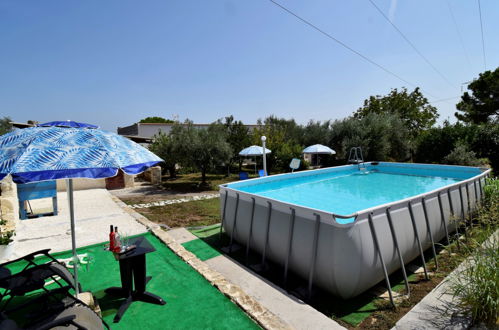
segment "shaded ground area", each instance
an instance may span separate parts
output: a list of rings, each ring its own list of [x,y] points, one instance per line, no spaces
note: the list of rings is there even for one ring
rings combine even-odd
[[[193,196],[206,193],[214,193],[219,191],[218,185],[239,180],[239,174],[233,174],[228,175],[224,174],[207,174],[207,185],[201,185],[201,173],[191,173],[187,174],[177,174],[177,177],[173,179],[166,175],[162,177],[162,184],[159,186],[154,186],[147,182],[135,182],[135,187],[116,190],[110,192],[119,198],[127,204],[138,204],[170,199],[180,198],[188,196]],[[250,179],[258,176],[250,172]]]
[[[403,316],[434,288],[460,263],[464,260],[469,250],[462,247],[458,247],[457,240],[453,240],[443,251],[444,246],[440,245],[437,251],[438,255],[439,269],[435,270],[435,263],[430,249],[425,252],[426,265],[430,274],[429,280],[424,279],[423,274],[410,272],[408,274],[409,285],[411,293],[409,297],[403,296],[397,300],[397,307],[393,308],[388,300],[380,297],[371,290],[353,299],[345,300],[335,297],[320,289],[314,288],[312,299],[308,300],[306,294],[307,282],[293,274],[289,274],[286,290],[326,315],[333,318],[345,327],[352,329],[390,329]],[[222,252],[219,248],[229,246],[230,239],[227,235],[223,234],[220,242],[219,225],[214,225],[202,228],[190,228],[191,232],[200,238],[181,244],[204,261],[217,256]],[[261,262],[261,256],[250,251],[247,259],[245,247],[235,245],[229,256],[241,264],[250,266]],[[266,269],[258,273],[278,286],[283,286],[283,271],[282,266],[268,261]],[[402,295],[406,292],[402,272],[398,271],[389,276],[393,291]],[[410,263],[419,268],[422,264],[419,258]],[[378,283],[378,288],[385,288],[385,281]]]
[[[152,234],[145,235],[157,251],[147,255],[147,274],[153,277],[147,286],[147,290],[162,297],[168,303],[164,306],[135,302],[131,305],[119,323],[112,323],[115,314],[122,301],[106,294],[104,290],[109,287],[120,286],[119,265],[111,253],[103,250],[103,243],[78,249],[78,253],[88,253],[92,259],[87,269],[84,265],[79,275],[83,289],[92,291],[98,300],[102,311],[104,320],[114,329],[163,329],[167,328],[184,329],[257,329],[258,327],[249,317],[187,264],[178,257]],[[55,254],[57,258],[65,258],[70,256],[69,252]]]
[[[162,181],[162,186],[165,190],[180,193],[205,192],[214,191],[219,191],[218,185],[239,180],[239,174],[206,174],[207,185],[201,185],[201,173],[192,173],[188,174],[178,174],[176,178],[170,178],[167,176],[163,176]]]
[[[194,191],[181,193],[164,189],[163,187],[153,185],[148,182],[135,181],[135,187],[115,190],[111,190],[110,193],[115,196],[119,198],[128,205],[146,203],[158,201],[162,200],[175,199],[191,196],[196,196],[205,192],[196,192]]]

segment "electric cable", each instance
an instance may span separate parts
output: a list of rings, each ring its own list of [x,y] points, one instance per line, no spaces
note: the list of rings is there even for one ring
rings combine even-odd
[[[391,25],[399,34],[413,49],[436,73],[452,87],[456,87],[449,79],[430,62],[408,38],[390,19],[390,18],[386,16],[384,12],[375,4],[373,0],[368,0],[375,8],[385,19],[385,20],[391,24]]]
[[[363,59],[373,65],[403,82],[413,87],[418,88],[425,93],[431,97],[436,98],[432,94],[413,83],[412,83],[378,63],[359,52],[320,28],[315,25],[309,21],[303,18],[279,3],[273,0],[269,0],[269,1],[289,14],[293,16],[315,30],[319,32],[325,36]]]
[[[480,21],[481,33],[482,45],[482,49],[484,64],[484,69],[485,71],[487,66],[486,63],[485,46],[483,28],[483,24],[481,10],[480,0],[477,0],[478,2],[479,15]]]

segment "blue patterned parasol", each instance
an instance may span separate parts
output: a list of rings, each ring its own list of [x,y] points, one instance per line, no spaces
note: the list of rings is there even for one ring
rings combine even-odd
[[[137,174],[162,161],[159,157],[134,142],[116,134],[97,129],[79,128],[68,128],[54,126],[52,122],[46,127],[33,127],[13,131],[0,137],[0,180],[10,173],[15,183],[25,183],[59,179],[67,179],[67,187],[71,226],[73,258],[77,262],[73,194],[73,178],[103,178],[115,176],[119,169],[130,175]],[[77,267],[74,268],[76,294],[78,294],[78,284]]]
[[[53,126],[62,127],[83,128],[95,129],[99,128],[98,126],[90,124],[77,122],[69,120],[65,121],[54,121],[41,124],[39,124],[36,126],[49,127]]]
[[[33,127],[13,131],[0,137],[0,179],[11,173],[14,183],[25,183],[66,178],[103,178],[115,176],[120,168],[129,175],[137,174],[162,161],[159,157],[132,141],[116,134],[97,129],[64,128],[60,127]]]

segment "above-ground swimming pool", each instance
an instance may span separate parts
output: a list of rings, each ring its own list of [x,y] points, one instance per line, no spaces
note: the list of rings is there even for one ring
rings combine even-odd
[[[309,290],[315,285],[343,298],[351,298],[363,292],[383,279],[389,282],[388,275],[402,267],[405,275],[405,265],[419,256],[424,261],[423,251],[455,230],[454,216],[464,218],[481,198],[484,179],[491,171],[475,167],[441,165],[371,162],[361,164],[284,174],[221,185],[222,226],[233,240],[262,255],[262,264],[268,259],[284,266],[283,279],[285,283],[289,269],[308,280]]]

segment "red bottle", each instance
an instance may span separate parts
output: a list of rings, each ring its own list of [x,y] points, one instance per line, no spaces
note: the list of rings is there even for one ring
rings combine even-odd
[[[113,225],[110,225],[109,243],[109,250],[113,252],[114,252],[115,248],[115,234],[113,229]]]

